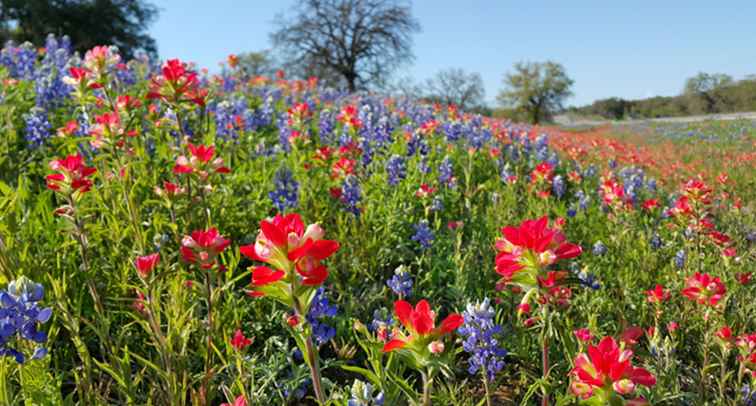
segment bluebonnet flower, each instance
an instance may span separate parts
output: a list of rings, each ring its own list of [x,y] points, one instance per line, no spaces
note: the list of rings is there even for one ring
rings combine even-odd
[[[746,240],[752,243],[756,242],[756,231],[750,231],[746,236]]]
[[[675,255],[674,262],[675,266],[679,269],[683,268],[685,264],[687,256],[685,250],[681,249]]]
[[[346,205],[346,210],[352,213],[356,216],[359,216],[360,212],[360,208],[358,207],[361,197],[361,191],[358,179],[353,175],[348,175],[345,179],[342,185],[341,196],[341,201]]]
[[[584,270],[580,270],[577,275],[579,281],[581,285],[588,287],[594,290],[599,290],[600,286],[595,275],[595,274],[587,272]]]
[[[115,78],[122,86],[127,87],[132,86],[137,83],[137,76],[135,71],[131,63],[127,64],[121,64],[117,66],[115,73]]]
[[[34,147],[40,147],[51,135],[51,131],[52,127],[48,119],[47,112],[43,109],[38,107],[34,107],[26,114],[24,116],[26,126],[25,131],[25,138],[30,145]]]
[[[360,148],[362,151],[362,160],[363,166],[367,167],[371,163],[373,159],[373,155],[374,151],[371,143],[368,138],[363,138],[360,143]]]
[[[607,253],[607,249],[606,245],[603,242],[599,241],[594,244],[593,249],[593,254],[597,256],[601,256]]]
[[[756,405],[756,391],[752,392],[750,386],[747,384],[743,384],[745,385],[741,388],[742,400],[744,406],[752,406]]]
[[[418,224],[414,225],[415,233],[411,239],[417,242],[421,245],[422,249],[426,249],[430,248],[435,237],[431,229],[427,220],[421,220]]]
[[[316,292],[306,318],[311,327],[313,336],[318,344],[321,345],[331,340],[336,335],[336,330],[331,326],[324,323],[323,319],[335,317],[338,310],[337,306],[330,304],[328,298],[325,294],[325,289],[321,286]]]
[[[269,192],[268,196],[272,200],[273,204],[280,212],[284,212],[288,208],[296,208],[298,204],[298,190],[299,184],[293,177],[292,172],[287,168],[283,167],[277,171],[274,177],[275,190]]]
[[[425,174],[429,174],[431,171],[431,169],[428,163],[427,157],[424,156],[420,161],[418,165],[418,169],[421,173]]]
[[[617,166],[617,161],[614,159],[610,159],[608,163],[609,168],[611,169],[615,169]]]
[[[430,209],[433,212],[438,212],[443,210],[444,208],[443,200],[438,196],[435,196],[432,200],[431,204]]]
[[[567,212],[567,216],[571,218],[575,216],[577,213],[577,207],[576,209],[575,205],[572,205],[568,208]]]
[[[72,55],[70,40],[66,37],[61,38],[60,41],[52,34],[47,37],[44,56],[42,60],[36,68],[33,77],[36,95],[35,102],[38,107],[48,107],[57,105],[64,99],[68,97],[71,91],[71,87],[63,81],[63,77],[67,74],[67,68]]]
[[[233,100],[225,100],[218,103],[215,107],[215,118],[216,136],[225,140],[234,139],[238,138],[242,129],[246,129],[246,121],[244,128],[240,126],[243,122],[239,119],[244,118],[247,111],[246,99],[240,98]]]
[[[27,356],[12,346],[14,339],[21,339],[36,343],[44,343],[47,339],[47,333],[38,330],[38,324],[45,324],[51,316],[52,312],[51,308],[40,308],[38,303],[43,299],[44,289],[42,285],[34,282],[25,277],[22,277],[9,283],[7,290],[0,292],[0,356],[12,356],[20,364],[25,362]],[[44,357],[48,350],[40,346],[35,349],[31,359],[36,359]]]
[[[500,325],[495,324],[493,319],[496,312],[490,307],[490,302],[487,297],[483,302],[475,304],[468,304],[463,316],[465,322],[458,330],[459,334],[464,337],[463,346],[464,351],[470,354],[468,371],[472,376],[481,371],[485,371],[488,380],[493,380],[494,376],[504,367],[504,358],[507,354],[506,350],[500,346],[496,336],[501,333],[502,329]]]
[[[578,199],[578,204],[580,209],[582,210],[586,210],[590,201],[590,196],[585,193],[581,190],[579,190],[575,195]]]
[[[583,179],[584,178],[590,178],[596,176],[597,172],[597,167],[593,164],[591,164],[582,174]]]
[[[438,169],[439,173],[439,183],[447,186],[448,187],[453,187],[455,182],[454,181],[453,164],[450,157],[446,156],[442,161]]]
[[[662,241],[658,234],[654,233],[650,239],[649,243],[652,249],[657,250],[662,246]]]
[[[0,53],[0,65],[5,66],[8,70],[10,77],[17,79],[21,79],[32,80],[34,72],[34,67],[37,57],[37,53],[36,49],[31,43],[27,42],[19,46],[15,46],[14,42],[8,41]]]
[[[412,277],[408,271],[402,266],[401,266],[396,269],[392,278],[387,281],[387,286],[397,295],[403,298],[411,297],[412,293],[413,281]]]
[[[373,319],[368,327],[369,331],[378,334],[383,331],[386,334],[390,334],[390,328],[393,324],[394,321],[391,312],[384,308],[376,309],[373,313]]]
[[[406,169],[405,165],[404,160],[401,156],[396,155],[392,155],[387,161],[386,165],[386,169],[388,176],[388,183],[393,186],[399,183],[400,180],[406,178]]]
[[[554,194],[557,198],[561,198],[564,195],[566,186],[563,178],[562,175],[555,175],[552,181],[552,189]]]
[[[373,393],[373,388],[371,384],[363,382],[359,380],[355,380],[350,390],[351,398],[347,401],[347,406],[382,406],[384,403],[384,395],[382,391],[378,393],[374,398]]]

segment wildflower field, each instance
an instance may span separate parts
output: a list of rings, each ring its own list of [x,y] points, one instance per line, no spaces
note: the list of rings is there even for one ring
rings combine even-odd
[[[122,60],[114,47],[96,47],[81,57],[72,53],[66,39],[50,37],[43,48],[7,43],[0,55],[0,353],[0,404],[38,405],[316,405],[572,405],[750,405],[756,401],[756,345],[754,172],[756,133],[752,122],[699,125],[696,129],[656,127],[573,132],[528,126],[466,113],[455,108],[369,94],[349,94],[319,86],[317,78],[248,77],[230,56],[217,75],[181,61]]]

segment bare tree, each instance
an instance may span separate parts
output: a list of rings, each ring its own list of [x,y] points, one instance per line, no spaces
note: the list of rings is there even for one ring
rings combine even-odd
[[[316,74],[326,81],[338,80],[351,91],[366,87],[368,83],[381,83],[400,64],[411,59],[411,35],[419,29],[419,23],[412,17],[410,6],[397,0],[304,0],[297,7],[293,18],[277,17],[276,22],[278,29],[270,35],[273,43],[287,59],[290,65],[295,65],[306,71],[307,75]]]
[[[431,79],[428,80],[426,85],[428,90],[426,98],[446,104],[453,104],[464,110],[471,110],[483,106],[484,103],[485,91],[482,79],[480,74],[472,72],[468,73],[459,68],[450,68],[439,72]]]
[[[571,88],[573,80],[568,77],[564,68],[561,64],[550,61],[540,63],[516,63],[514,67],[515,72],[506,74],[504,82],[506,87],[497,97],[501,104],[510,107],[514,107],[526,113],[531,123],[537,124],[544,119],[550,119],[555,112],[563,108],[563,103],[566,98],[572,95]]]

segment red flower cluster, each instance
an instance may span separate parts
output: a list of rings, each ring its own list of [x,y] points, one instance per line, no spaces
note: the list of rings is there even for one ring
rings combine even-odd
[[[607,403],[614,393],[621,395],[628,395],[633,393],[637,385],[652,386],[656,384],[656,379],[651,373],[642,368],[632,366],[633,351],[627,349],[622,350],[613,337],[604,337],[597,346],[589,345],[587,349],[587,354],[581,353],[574,360],[574,367],[570,374],[573,378],[571,389],[574,394],[584,400],[596,396]]]
[[[578,245],[567,242],[563,233],[557,229],[548,227],[548,218],[544,216],[537,220],[525,220],[518,227],[508,226],[501,229],[504,238],[496,240],[496,248],[499,252],[496,257],[496,272],[503,277],[503,282],[533,285],[537,284],[538,271],[563,259],[569,259],[579,256],[582,252],[582,248]]]
[[[697,272],[693,275],[686,279],[686,287],[682,290],[682,294],[689,299],[703,305],[716,306],[726,292],[726,287],[721,281],[719,277],[713,277],[706,273],[702,274]]]
[[[394,303],[394,313],[410,335],[405,335],[399,331],[394,332],[393,339],[384,345],[383,352],[388,352],[404,348],[410,349],[423,354],[426,350],[432,353],[443,352],[443,344],[435,342],[440,338],[456,330],[464,321],[461,315],[454,313],[446,317],[438,328],[435,327],[435,313],[431,309],[429,303],[423,299],[418,302],[414,308],[407,301],[399,300]]]
[[[190,174],[194,173],[198,175],[201,180],[205,180],[209,176],[210,172],[221,173],[230,173],[230,169],[224,166],[223,158],[219,157],[213,159],[215,152],[215,146],[195,145],[191,143],[187,143],[187,147],[191,155],[189,159],[184,155],[179,156],[173,169],[174,174]]]
[[[197,230],[192,232],[190,236],[185,236],[182,240],[182,246],[179,248],[183,258],[186,262],[198,264],[203,269],[208,270],[213,268],[217,262],[217,256],[229,246],[230,240],[223,238],[214,227],[207,230]]]
[[[251,344],[252,340],[244,336],[241,329],[237,329],[231,341],[231,345],[238,351],[240,351]]]
[[[159,262],[160,258],[160,253],[154,253],[146,256],[137,257],[135,261],[135,266],[140,277],[144,279],[148,278],[151,273]]]
[[[670,294],[669,290],[665,290],[663,285],[657,284],[655,288],[651,290],[646,291],[647,298],[648,302],[658,304],[670,300]]]
[[[362,121],[358,117],[358,113],[357,108],[353,105],[348,105],[343,107],[340,113],[337,117],[337,120],[347,126],[354,129],[358,129],[362,127]]]
[[[63,159],[54,160],[49,163],[49,168],[59,173],[51,174],[46,176],[47,186],[50,189],[65,195],[83,194],[90,190],[93,184],[89,177],[96,172],[95,168],[86,166],[81,155],[78,154],[74,155],[70,155]]]
[[[746,334],[739,336],[735,339],[735,344],[738,350],[738,360],[742,365],[744,370],[749,371],[753,379],[756,379],[756,333]]]
[[[165,102],[170,103],[178,104],[182,102],[192,102],[200,106],[204,106],[206,102],[207,90],[201,89],[196,72],[187,69],[187,64],[177,59],[170,59],[164,63],[161,70],[161,74],[152,78],[147,96],[148,99],[159,99]]]
[[[339,242],[323,239],[324,233],[323,229],[317,224],[311,224],[305,228],[300,216],[293,213],[285,216],[277,215],[272,219],[260,221],[260,230],[255,243],[240,247],[240,253],[254,260],[266,263],[273,267],[259,266],[252,271],[252,284],[255,289],[253,295],[261,296],[283,286],[274,285],[283,279],[296,285],[300,284],[304,286],[317,286],[322,284],[328,276],[327,267],[320,262],[329,257],[339,249]],[[294,271],[301,277],[294,280]]]

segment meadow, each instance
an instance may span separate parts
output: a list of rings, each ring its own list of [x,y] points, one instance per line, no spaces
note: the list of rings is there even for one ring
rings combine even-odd
[[[317,78],[249,77],[230,55],[217,75],[181,61],[122,60],[114,47],[96,47],[79,58],[63,38],[50,37],[43,47],[7,44],[0,54],[0,330],[0,404],[53,405],[197,405],[318,404],[341,405],[572,405],[751,405],[756,399],[756,328],[753,277],[756,235],[753,122],[709,123],[687,127],[609,128],[578,132],[525,125],[466,113],[455,108],[369,93],[351,94],[319,86]]]

